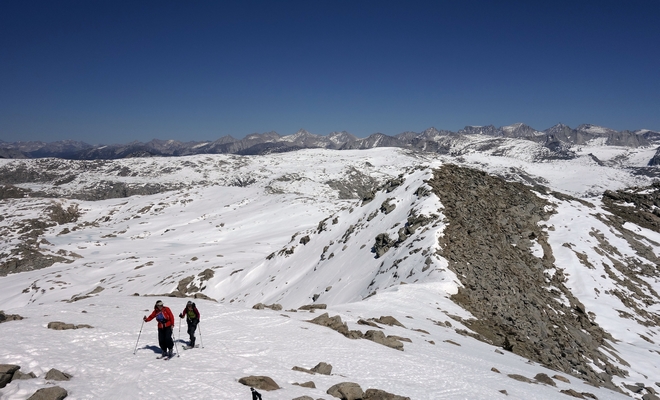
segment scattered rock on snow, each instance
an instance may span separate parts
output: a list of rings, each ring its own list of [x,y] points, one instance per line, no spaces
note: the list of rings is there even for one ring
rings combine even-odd
[[[360,386],[356,383],[348,382],[343,382],[332,386],[325,392],[334,397],[344,400],[359,400],[364,399],[364,393]]]
[[[46,380],[61,381],[69,381],[72,376],[72,375],[60,371],[54,368],[52,368],[46,373],[45,378]]]
[[[249,376],[247,377],[240,378],[238,382],[244,385],[255,388],[263,390],[270,391],[280,389],[280,387],[272,378],[265,376]]]
[[[316,386],[313,381],[307,381],[309,382],[299,383],[293,383],[293,385],[295,385],[308,388],[316,388]]]
[[[311,371],[316,373],[326,375],[330,375],[332,371],[332,365],[329,364],[324,362],[321,362],[311,369]]]
[[[399,350],[403,351],[403,343],[397,339],[391,336],[386,336],[382,331],[376,330],[369,330],[365,333],[364,338],[386,346]]]
[[[517,374],[508,374],[507,376],[518,381],[529,383],[533,382],[528,378],[524,376]]]
[[[411,400],[410,397],[406,397],[393,394],[382,390],[376,389],[367,389],[363,400]]]
[[[62,400],[68,396],[68,392],[64,389],[58,386],[52,386],[54,387],[43,388],[36,391],[33,395],[28,398],[28,400]]]
[[[58,321],[55,321],[53,322],[48,323],[47,327],[50,329],[57,330],[66,330],[75,329],[88,328],[92,328],[94,327],[86,324],[80,324],[78,325],[66,323]]]
[[[310,304],[308,305],[304,305],[298,308],[298,310],[309,310],[322,309],[326,309],[328,305],[324,304]]]
[[[0,388],[5,387],[8,383],[12,381],[13,374],[21,367],[17,365],[7,364],[0,364]]]
[[[394,326],[399,326],[404,328],[406,327],[402,324],[395,318],[391,316],[381,316],[380,318],[376,319],[369,319],[371,320],[385,325]]]
[[[309,322],[328,327],[340,333],[348,338],[355,339],[361,338],[364,336],[361,331],[355,330],[349,330],[347,324],[342,321],[340,316],[329,317],[328,313],[323,313],[323,314],[307,322]]]
[[[261,310],[265,308],[268,308],[275,311],[280,311],[282,310],[282,306],[279,304],[275,303],[270,305],[266,305],[262,303],[257,303],[251,308]]]
[[[14,372],[12,379],[12,381],[17,380],[23,380],[32,379],[36,378],[36,374],[33,372],[28,373],[24,373],[19,370],[18,370]]]
[[[555,387],[556,383],[547,374],[543,373],[538,373],[534,378],[536,381],[545,384]]]
[[[315,373],[326,375],[330,375],[332,370],[332,366],[331,365],[324,362],[321,362],[311,369],[307,369],[302,367],[295,366],[291,369],[300,372],[304,372],[312,374],[317,374]]]
[[[578,392],[572,389],[569,389],[565,390],[560,390],[561,393],[577,398],[584,399],[590,398],[591,399],[596,399],[598,398],[594,395],[590,393],[586,392]]]
[[[0,323],[15,320],[21,320],[24,318],[19,315],[15,314],[5,314],[4,311],[0,311]]]

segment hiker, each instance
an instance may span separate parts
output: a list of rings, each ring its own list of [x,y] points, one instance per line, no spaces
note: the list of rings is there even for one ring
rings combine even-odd
[[[195,305],[192,301],[188,301],[186,306],[182,312],[178,317],[182,318],[186,317],[187,326],[188,326],[187,332],[189,336],[190,340],[189,347],[194,349],[195,345],[195,331],[200,320],[200,314]]]
[[[259,392],[258,392],[253,388],[252,387],[250,388],[252,395],[252,400],[262,400],[262,398]]]
[[[175,321],[174,316],[170,309],[170,308],[164,306],[162,301],[158,300],[154,306],[154,310],[148,317],[144,315],[143,319],[146,323],[155,318],[158,322],[158,334],[159,346],[162,351],[162,357],[172,357],[174,344],[172,337],[172,331]]]

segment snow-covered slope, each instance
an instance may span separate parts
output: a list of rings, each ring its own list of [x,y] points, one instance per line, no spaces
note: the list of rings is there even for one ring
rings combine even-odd
[[[16,364],[40,376],[53,366],[75,376],[62,384],[73,398],[248,398],[249,389],[236,381],[247,375],[269,375],[283,388],[263,394],[267,399],[332,398],[324,392],[335,383],[349,381],[414,399],[496,398],[505,390],[510,398],[566,399],[561,390],[592,393],[599,399],[627,398],[622,393],[586,385],[577,378],[578,370],[559,373],[571,383],[554,378],[557,386],[519,381],[507,375],[518,374],[533,380],[538,373],[559,374],[493,344],[480,342],[465,322],[475,317],[451,299],[464,284],[443,254],[439,240],[452,220],[427,182],[448,162],[482,170],[508,179],[550,187],[537,195],[550,201],[548,220],[540,222],[555,261],[548,274],[562,273],[569,288],[600,327],[612,336],[605,339],[611,363],[628,374],[610,377],[619,390],[633,396],[630,386],[640,382],[651,389],[660,380],[658,334],[658,270],[649,267],[660,257],[660,233],[633,223],[618,226],[600,198],[603,191],[650,185],[655,178],[634,173],[647,156],[646,149],[583,147],[576,159],[535,163],[527,147],[536,143],[502,138],[508,145],[491,152],[478,148],[479,136],[473,136],[456,157],[383,148],[361,151],[310,150],[256,157],[217,155],[90,162],[55,160],[0,160],[3,176],[34,176],[15,185],[35,197],[2,199],[0,261],[5,271],[26,270],[0,277],[0,303],[5,313],[22,315],[26,319],[0,323],[0,333],[12,339],[0,348],[0,363]],[[166,362],[155,359],[155,327],[140,320],[160,297],[178,314],[188,299],[195,295],[202,315],[203,348],[180,352],[181,357]],[[364,339],[349,339],[326,327],[306,322],[324,312],[339,316],[353,330],[379,329],[357,322],[393,315],[404,327],[379,324],[386,334],[410,339],[402,352]],[[46,384],[43,378],[11,382],[0,394],[7,399],[23,399]],[[333,375],[310,375],[290,370],[295,366],[310,368],[322,361],[333,365]],[[55,332],[45,327],[51,321],[90,325],[94,328]],[[53,215],[57,211],[76,210],[79,216],[56,224]],[[251,309],[256,303],[281,304],[284,311]],[[328,309],[311,312],[296,309],[309,303],[326,304]],[[539,258],[545,257],[541,241],[533,241],[530,250]],[[107,196],[115,188],[121,187],[129,197]],[[316,390],[292,384],[314,380]],[[632,264],[638,271],[623,273]]]

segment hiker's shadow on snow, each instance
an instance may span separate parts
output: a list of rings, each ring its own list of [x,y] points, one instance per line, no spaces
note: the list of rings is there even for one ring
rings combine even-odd
[[[162,353],[162,351],[160,347],[151,345],[148,345],[141,348],[139,349],[151,350],[155,353]]]

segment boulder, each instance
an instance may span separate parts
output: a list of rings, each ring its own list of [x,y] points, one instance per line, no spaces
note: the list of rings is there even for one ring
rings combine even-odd
[[[20,365],[6,364],[0,364],[0,374],[12,374],[16,371],[20,369]]]
[[[62,400],[68,396],[68,392],[64,389],[58,386],[52,386],[54,387],[43,388],[36,391],[33,395],[28,398],[28,400]]]
[[[308,305],[304,305],[298,308],[298,310],[309,310],[322,309],[326,309],[328,305],[324,304],[310,304]]]
[[[308,369],[296,366],[293,367],[292,370],[301,372],[305,372],[311,374],[317,374],[315,373],[326,375],[330,375],[332,370],[332,366],[331,365],[324,362],[321,362],[311,369]]]
[[[402,324],[395,318],[391,316],[381,316],[380,318],[376,319],[374,319],[374,321],[379,323],[391,326],[399,326],[404,328],[406,327]]]
[[[332,386],[328,389],[326,393],[334,397],[344,400],[359,400],[364,399],[364,393],[360,386],[356,383],[348,382],[343,382]]]
[[[365,396],[363,400],[411,400],[410,397],[406,397],[393,394],[382,390],[376,389],[366,389]]]
[[[76,325],[74,324],[66,323],[58,321],[54,321],[49,323],[48,323],[47,327],[50,329],[57,330],[68,330],[72,329],[89,328],[93,328],[92,326],[85,324]]]
[[[27,373],[27,374],[20,371],[20,370],[16,370],[13,375],[12,380],[24,380],[37,378],[34,372]]]
[[[328,364],[324,362],[321,362],[311,369],[311,371],[316,373],[326,375],[330,375],[332,371],[332,365]]]
[[[12,375],[10,374],[1,374],[0,377],[0,388],[4,388],[6,385],[10,383],[12,379]]]
[[[0,388],[4,388],[6,385],[12,381],[14,373],[20,369],[20,366],[11,364],[0,364]]]
[[[524,376],[517,374],[508,374],[507,376],[515,380],[527,383],[531,383],[532,381],[528,378]]]
[[[239,379],[239,383],[251,387],[267,391],[270,391],[280,389],[280,387],[272,378],[265,376],[250,376],[244,377]]]
[[[553,379],[548,376],[549,375],[542,373],[540,373],[535,376],[535,380],[538,382],[546,384],[551,386],[556,387],[556,384]]]
[[[309,382],[299,383],[292,383],[295,385],[308,388],[316,388],[316,386],[314,382],[312,381],[307,381]]]
[[[364,338],[397,350],[403,351],[403,343],[400,341],[390,336],[386,337],[382,331],[378,330],[370,330],[365,333]]]
[[[15,320],[21,320],[24,318],[19,315],[15,314],[5,314],[4,311],[0,311],[0,323]]]
[[[72,376],[72,375],[62,372],[56,369],[52,368],[46,373],[45,378],[46,380],[61,381],[69,381]]]

